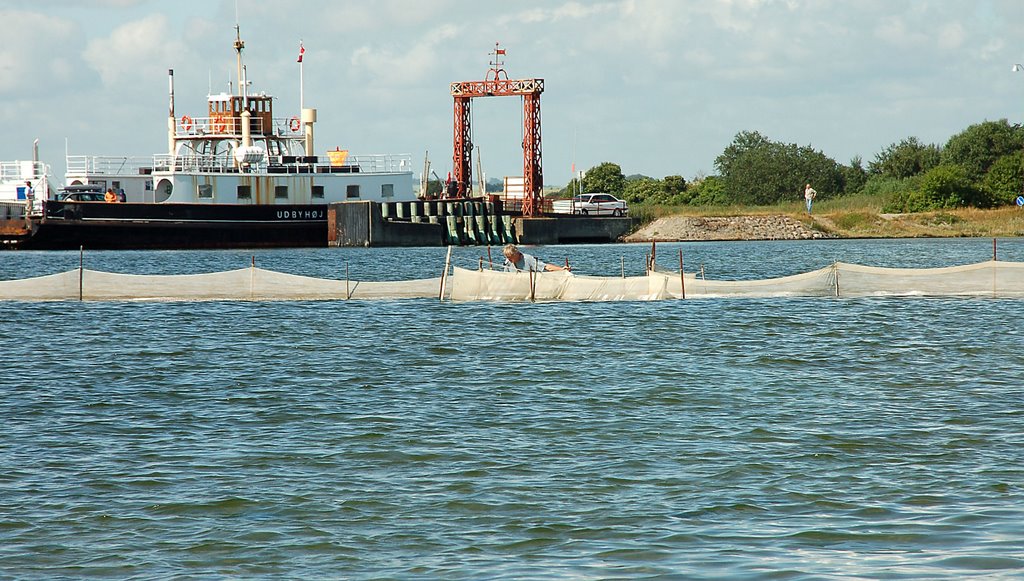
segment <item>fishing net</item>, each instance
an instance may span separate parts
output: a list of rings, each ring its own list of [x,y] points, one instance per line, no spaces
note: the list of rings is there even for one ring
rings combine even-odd
[[[25,279],[0,281],[0,300],[44,301],[49,300],[316,300],[446,298],[456,301],[640,301],[724,297],[988,296],[993,297],[1024,297],[1024,263],[990,261],[970,265],[917,269],[872,267],[838,262],[825,268],[790,276],[753,280],[706,280],[691,273],[681,274],[657,270],[643,276],[609,277],[578,275],[564,271],[544,272],[508,272],[454,267],[447,279],[437,278],[390,281],[333,280],[289,274],[254,267],[214,273],[178,275],[142,275],[113,273],[83,269]]]
[[[455,267],[449,283],[450,298],[455,301],[476,301],[480,300],[501,301],[541,301],[564,300],[587,301],[640,300],[655,300],[665,298],[665,282],[661,277],[643,276],[618,278],[575,275],[565,271],[541,272],[509,272],[486,270],[471,270]]]
[[[967,296],[1024,297],[1024,263],[989,261],[970,265],[919,269],[873,267],[839,262],[821,269],[785,277],[751,280],[708,280],[691,273],[681,274],[657,270],[640,277],[602,277],[580,276],[561,271],[532,273],[524,272],[511,273],[455,268],[450,283],[450,298],[459,301],[488,300],[580,301],[647,300],[729,297],[823,297],[904,296]]]
[[[288,274],[253,267],[229,271],[202,274],[180,275],[140,275],[112,273],[85,269],[21,280],[0,281],[0,300],[269,300],[324,300],[421,298],[438,296],[440,278],[399,281],[374,282],[334,280]]]
[[[988,261],[974,264],[939,268],[907,269],[873,267],[839,262],[835,266],[837,273],[836,293],[840,296],[871,296],[904,295],[1024,297],[1024,263],[1016,262]]]

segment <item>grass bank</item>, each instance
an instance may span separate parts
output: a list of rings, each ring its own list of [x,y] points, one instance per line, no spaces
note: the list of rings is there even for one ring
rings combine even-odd
[[[802,222],[811,228],[843,238],[976,237],[1024,237],[1024,210],[1015,206],[986,210],[966,208],[907,214],[886,214],[881,212],[881,203],[873,197],[850,196],[834,200],[828,200],[815,204],[813,217],[807,216],[802,201],[768,206],[730,206],[706,207],[648,206],[634,205],[630,207],[630,214],[645,223],[670,215],[698,217],[717,216],[728,217],[766,215],[786,215]]]

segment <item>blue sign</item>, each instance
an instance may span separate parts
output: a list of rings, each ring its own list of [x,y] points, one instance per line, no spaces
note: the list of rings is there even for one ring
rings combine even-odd
[[[1019,206],[1024,206],[1024,196],[1018,196],[1016,199],[1016,204]]]

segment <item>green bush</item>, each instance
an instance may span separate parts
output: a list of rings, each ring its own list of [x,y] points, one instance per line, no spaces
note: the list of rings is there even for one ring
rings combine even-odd
[[[662,203],[665,201],[661,195],[663,191],[660,180],[649,178],[641,178],[627,181],[622,194],[622,198],[631,204],[644,203]]]
[[[993,205],[1005,205],[1014,204],[1017,196],[1021,194],[1024,183],[1024,152],[1017,152],[1001,157],[992,164],[982,182],[981,187],[989,197]]]
[[[869,163],[869,170],[874,174],[894,178],[905,178],[918,175],[938,165],[940,161],[940,149],[937,145],[921,143],[916,137],[910,137],[898,143],[892,144],[877,154],[875,160]]]
[[[859,156],[855,156],[851,161],[849,166],[841,165],[840,170],[842,175],[844,192],[846,194],[857,194],[862,191],[869,177],[862,165],[862,161]]]
[[[930,207],[925,209],[938,209],[970,206],[981,207],[987,207],[991,205],[989,199],[970,179],[967,169],[962,166],[954,164],[942,164],[925,173],[922,178],[920,188],[920,193],[923,197],[924,203]]]
[[[991,198],[987,193],[972,182],[965,167],[954,164],[942,164],[921,175],[916,188],[910,189],[910,182],[896,189],[892,183],[878,182],[879,189],[892,187],[893,189],[883,207],[883,212],[901,213],[906,212],[922,212],[967,206],[986,207],[991,206]]]
[[[956,164],[963,167],[970,179],[980,181],[999,158],[1021,151],[1024,146],[1024,128],[1018,125],[1010,125],[1005,118],[998,121],[985,121],[971,126],[950,138],[942,152],[942,165]]]
[[[721,178],[714,176],[710,176],[700,181],[692,184],[684,194],[689,196],[688,204],[694,206],[720,206],[729,204],[729,200],[725,192],[725,187]]]
[[[810,147],[771,141],[759,133],[746,131],[738,133],[732,143],[714,160],[724,185],[724,192],[730,204],[765,205],[801,200],[805,184],[811,183],[818,193],[819,200],[837,196],[843,192],[844,179],[839,164],[821,152]]]
[[[583,188],[585,192],[605,192],[621,198],[623,194],[626,184],[626,180],[619,165],[611,162],[604,162],[589,169],[584,176],[583,181]]]
[[[861,191],[866,196],[889,197],[899,194],[906,194],[919,188],[920,180],[919,176],[902,178],[880,175],[872,175],[864,185]]]

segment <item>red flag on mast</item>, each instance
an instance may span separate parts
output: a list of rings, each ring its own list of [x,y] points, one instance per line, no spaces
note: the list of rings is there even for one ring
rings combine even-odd
[[[302,64],[305,51],[304,47],[301,41],[300,42],[300,46],[297,62]]]

